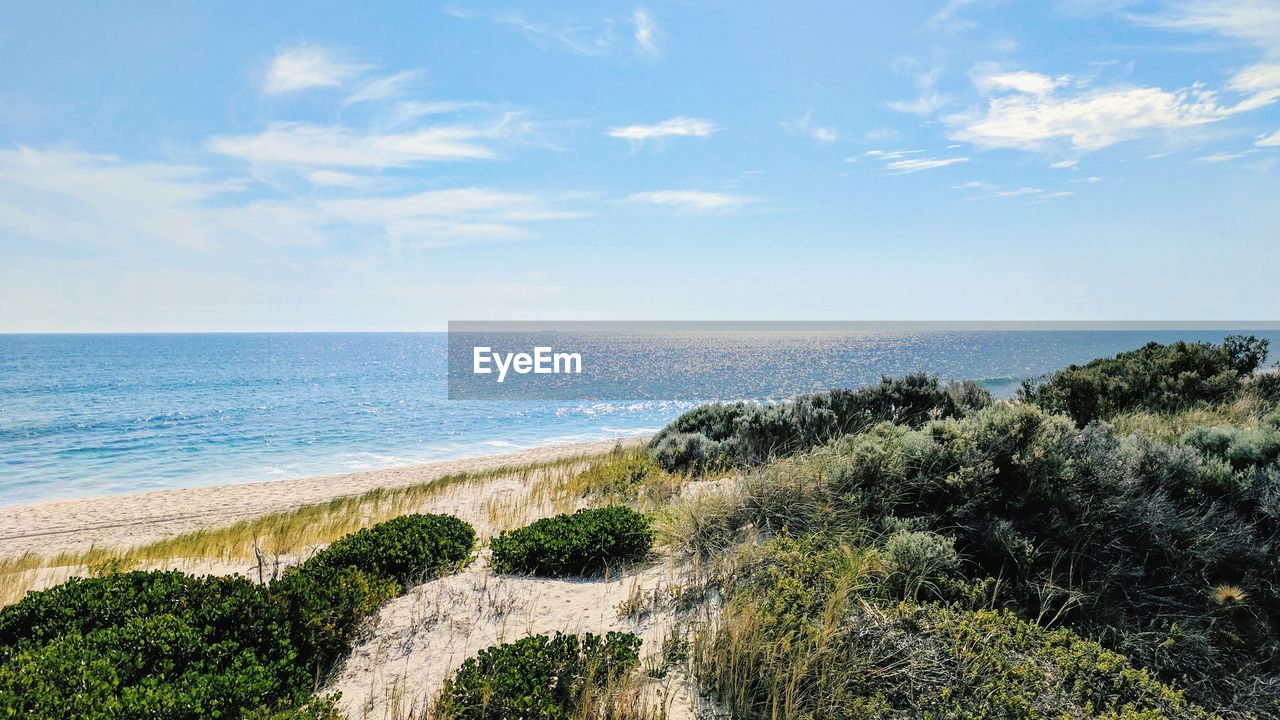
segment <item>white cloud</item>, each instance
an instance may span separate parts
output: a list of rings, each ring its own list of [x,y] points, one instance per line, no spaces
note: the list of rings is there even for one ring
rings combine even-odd
[[[506,191],[475,187],[388,194],[324,197],[324,189],[337,186],[357,189],[371,185],[359,176],[319,170],[308,175],[316,189],[280,199],[252,200],[241,192],[252,184],[242,179],[217,179],[201,167],[131,163],[116,158],[55,150],[0,150],[0,234],[81,247],[88,242],[110,249],[114,254],[151,253],[161,246],[205,254],[221,252],[264,258],[272,247],[287,245],[322,246],[339,238],[376,255],[382,246],[371,239],[420,248],[531,237],[534,223],[579,217],[581,212],[563,207],[564,199],[543,193]]]
[[[967,157],[955,157],[951,158],[913,158],[894,160],[885,164],[885,169],[896,174],[908,174],[926,170],[930,170],[967,162],[971,159]]]
[[[1207,164],[1215,164],[1227,162],[1245,157],[1256,151],[1248,150],[1234,153],[1223,152],[1219,152],[1196,158],[1195,162]]]
[[[780,123],[782,127],[790,132],[806,135],[821,143],[832,143],[840,138],[837,132],[834,128],[814,124],[812,117],[813,113],[811,109],[800,117],[793,120],[785,120]]]
[[[302,44],[278,51],[267,72],[263,90],[267,94],[281,94],[305,89],[338,87],[370,67],[341,59],[330,50],[308,44]]]
[[[1000,148],[1043,149],[1052,141],[1067,141],[1077,150],[1096,150],[1118,142],[1140,136],[1145,130],[1185,128],[1215,122],[1227,116],[1231,112],[1218,104],[1215,94],[1199,87],[1171,92],[1155,88],[1134,87],[1092,91],[1061,98],[1055,94],[1035,95],[1018,94],[991,98],[986,109],[948,116],[943,120],[952,127],[950,137],[984,147]]]
[[[499,25],[516,28],[532,43],[541,50],[556,49],[583,56],[606,56],[621,50],[630,50],[651,57],[658,57],[660,53],[657,25],[652,15],[644,8],[636,8],[628,15],[587,18],[563,15],[534,17],[521,11],[509,10],[475,9],[455,3],[444,7],[445,14],[462,19],[484,19]],[[630,26],[630,40],[619,33],[620,27],[624,33]]]
[[[305,167],[356,167],[375,168],[402,167],[435,161],[492,159],[497,153],[487,143],[502,135],[500,126],[445,125],[385,134],[358,131],[347,127],[298,123],[272,123],[263,132],[251,135],[221,136],[211,139],[207,145],[213,152],[238,158],[254,164]]]
[[[894,71],[899,74],[912,75],[919,92],[914,100],[887,102],[888,107],[899,112],[923,115],[929,115],[951,103],[951,98],[938,92],[934,88],[943,71],[940,67],[934,67],[922,72],[915,60],[905,59],[895,63]]]
[[[365,102],[373,102],[385,100],[396,97],[402,94],[406,85],[420,75],[420,71],[405,71],[381,77],[375,78],[365,83],[345,99],[345,104],[350,105]]]
[[[887,103],[888,107],[899,112],[922,115],[929,115],[946,106],[952,101],[950,97],[932,90],[924,90],[917,98],[907,101],[891,101]]]
[[[1174,3],[1162,14],[1134,16],[1140,22],[1159,27],[1194,31],[1213,32],[1224,36],[1249,42],[1271,53],[1280,52],[1280,5],[1272,0],[1188,0]]]
[[[360,187],[369,184],[369,179],[349,173],[327,170],[316,170],[306,174],[307,181],[314,185],[324,187]]]
[[[642,8],[636,8],[631,16],[634,27],[634,39],[638,47],[643,53],[652,57],[656,57],[661,53],[657,43],[657,26],[650,13]]]
[[[672,207],[679,210],[694,212],[708,212],[733,210],[758,202],[756,198],[746,196],[723,193],[694,190],[665,190],[635,193],[629,196],[630,201]]]
[[[1049,166],[1053,169],[1076,169],[1079,164],[1079,159],[1069,159],[1055,162]]]
[[[1256,145],[1263,147],[1280,147],[1280,130],[1277,131],[1268,135],[1259,136],[1256,141]]]
[[[885,150],[873,149],[865,152],[864,155],[875,158],[887,160],[892,159],[897,159],[905,156],[924,153],[924,149],[898,150]]]
[[[1021,187],[1016,189],[1004,190],[999,190],[991,193],[991,197],[1000,198],[1012,198],[1039,194],[1044,192],[1042,188],[1032,187]]]
[[[981,94],[988,95],[1004,91],[1011,91],[1040,96],[1048,94],[1058,87],[1068,84],[1072,80],[1068,75],[1054,78],[1038,73],[1026,71],[1002,72],[986,71],[974,76],[974,83]]]
[[[669,137],[709,137],[719,130],[711,120],[679,116],[650,125],[633,125],[609,128],[605,134],[611,137],[627,140],[634,143],[642,143],[648,140],[658,140]]]
[[[968,7],[982,3],[987,0],[947,0],[944,6],[930,18],[929,25],[936,27],[947,27],[957,30],[966,30],[977,26],[976,22],[958,17],[960,12]]]

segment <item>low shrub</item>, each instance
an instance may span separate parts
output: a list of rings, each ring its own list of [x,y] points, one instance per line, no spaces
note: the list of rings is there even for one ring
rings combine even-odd
[[[758,547],[743,561],[741,573],[727,588],[729,597],[718,625],[695,639],[694,671],[734,717],[841,718],[868,720],[883,718],[1099,718],[1205,720],[1213,716],[1120,655],[1067,630],[1046,630],[1007,611],[888,601],[869,586],[878,571],[872,550],[829,546],[783,536]]]
[[[612,632],[602,637],[588,633],[580,637],[557,632],[554,636],[533,636],[482,650],[478,655],[465,661],[454,676],[446,682],[434,711],[434,717],[461,720],[522,720],[538,718],[596,717],[594,710],[607,702],[610,688],[638,665],[641,640],[633,634]]]
[[[953,540],[929,531],[899,530],[888,537],[884,549],[887,565],[894,583],[907,599],[915,599],[924,587],[942,574],[956,570],[961,562],[955,549]]]
[[[374,576],[352,567],[333,568],[320,566],[303,571],[291,568],[269,586],[269,594],[276,606],[276,611],[289,631],[290,642],[295,651],[297,664],[307,669],[310,677],[325,677],[345,652],[364,619],[375,612],[381,605],[401,592],[402,587],[391,579]]]
[[[296,662],[288,627],[261,588],[240,577],[192,577],[179,572],[134,572],[74,580],[48,590],[30,593],[24,600],[0,611],[0,717],[159,718],[237,717],[247,707],[286,706],[302,701],[312,688],[313,676]]]
[[[1102,423],[1078,429],[1072,420],[1024,403],[1001,403],[964,418],[930,422],[918,430],[886,424],[761,470],[746,481],[751,519],[758,527],[783,528],[830,537],[847,537],[853,529],[909,523],[909,529],[948,535],[973,578],[998,578],[998,590],[987,598],[1046,624],[1064,624],[1118,652],[1167,681],[1177,680],[1197,703],[1213,708],[1238,707],[1280,676],[1280,564],[1280,475],[1265,421],[1253,430],[1212,430],[1190,434],[1189,445],[1168,444],[1143,435],[1121,436]],[[891,577],[919,564],[907,558],[936,555],[921,538],[903,535],[886,552]],[[930,596],[945,596],[954,590],[946,577],[924,578]],[[1215,602],[1213,587],[1239,587],[1239,602]],[[1280,701],[1248,709],[1256,713],[1280,711]],[[914,597],[906,582],[900,597]]]
[[[291,568],[272,584],[269,592],[287,620],[299,659],[315,672],[323,675],[346,650],[361,621],[406,586],[463,564],[471,555],[476,537],[472,525],[447,515],[406,515],[363,529],[338,540],[297,567]]]
[[[550,576],[590,574],[601,572],[609,566],[643,559],[651,548],[653,537],[649,517],[624,506],[610,506],[605,508],[581,510],[571,515],[561,515],[541,519],[526,527],[503,533],[491,540],[492,564],[497,572],[516,572]]]
[[[1081,427],[1093,421],[1107,419],[1120,412],[1144,409],[1162,412],[1174,412],[1192,407],[1230,402],[1241,393],[1242,382],[1266,361],[1269,341],[1251,336],[1228,336],[1222,344],[1177,342],[1166,346],[1153,342],[1139,349],[1121,353],[1112,358],[1096,359],[1082,366],[1073,365],[1044,378],[1024,383],[1021,397],[1052,412],[1067,414]]]
[[[914,427],[932,418],[959,416],[968,407],[980,407],[990,403],[990,396],[977,386],[943,386],[937,379],[922,373],[895,379],[886,376],[877,384],[855,391],[841,389],[795,397],[780,403],[763,405],[746,403],[704,405],[684,413],[655,436],[650,445],[659,463],[668,470],[706,469],[732,465],[753,465],[820,445],[832,439],[887,421]]]
[[[193,577],[177,571],[127,572],[71,581],[33,594],[0,611],[0,717],[172,720],[251,717],[278,720],[339,720],[332,700],[310,699],[311,691],[344,652],[361,621],[402,588],[402,584],[458,565],[470,556],[475,532],[465,522],[442,516],[409,516],[363,530],[330,546],[265,588],[242,577]]]
[[[336,541],[301,565],[300,571],[304,573],[327,571],[345,567],[354,567],[374,577],[392,580],[402,585],[410,585],[446,570],[463,564],[469,558],[475,543],[475,532],[471,525],[455,517],[444,515],[419,514],[402,516],[358,531]]]

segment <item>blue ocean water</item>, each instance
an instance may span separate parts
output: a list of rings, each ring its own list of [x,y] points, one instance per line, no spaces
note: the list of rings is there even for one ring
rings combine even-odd
[[[56,499],[213,484],[277,479],[498,453],[545,445],[624,437],[655,432],[691,403],[655,400],[628,402],[453,402],[446,398],[446,337],[444,333],[278,334],[0,335],[0,507]],[[1226,331],[972,331],[828,334],[799,346],[767,337],[722,339],[688,345],[701,348],[698,363],[716,362],[716,353],[746,353],[754,359],[735,377],[721,378],[739,397],[766,399],[835,386],[858,387],[885,375],[924,370],[948,379],[977,379],[998,395],[1012,395],[1021,379],[1156,341],[1191,340],[1220,341]],[[645,344],[637,344],[628,362],[645,363]],[[1279,345],[1277,333],[1255,332]]]

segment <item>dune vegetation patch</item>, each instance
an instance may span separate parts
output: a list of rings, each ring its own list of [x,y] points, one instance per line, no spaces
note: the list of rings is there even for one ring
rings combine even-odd
[[[613,505],[601,508],[584,509],[572,514],[564,514],[541,519],[526,527],[502,533],[490,541],[492,567],[498,572],[556,576],[597,574],[610,568],[645,559],[654,541],[649,517],[625,506]]]
[[[329,551],[324,551],[265,586],[240,577],[195,577],[176,571],[110,573],[98,578],[75,579],[53,588],[28,594],[23,600],[0,611],[0,717],[47,718],[237,718],[253,713],[284,713],[287,718],[329,718],[336,712],[333,702],[311,696],[317,680],[328,676],[364,619],[404,588],[399,582],[456,567],[470,554],[475,532],[462,521],[436,516],[409,516],[374,527]]]
[[[600,636],[588,633],[581,636],[556,632],[553,636],[536,635],[488,648],[466,661],[445,685],[431,715],[440,720],[521,720],[527,718],[599,718],[619,716],[620,687],[626,675],[638,666],[641,640],[633,634],[613,632]]]

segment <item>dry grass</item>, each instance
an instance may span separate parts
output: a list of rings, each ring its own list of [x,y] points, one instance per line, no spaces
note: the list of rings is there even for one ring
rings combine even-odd
[[[499,467],[483,471],[452,474],[423,483],[391,489],[376,489],[365,493],[260,516],[229,525],[191,531],[168,538],[128,548],[93,547],[86,551],[43,555],[30,552],[0,560],[0,607],[17,601],[29,590],[54,584],[73,576],[144,567],[173,567],[182,568],[224,566],[252,567],[260,562],[268,569],[286,564],[316,548],[369,525],[417,511],[453,489],[499,479],[511,479],[524,488],[553,487],[568,481],[594,462],[598,456],[580,456],[524,465]],[[514,508],[529,509],[530,499],[518,495],[510,500]],[[499,518],[499,527],[522,513],[510,512],[510,518]]]
[[[1258,401],[1253,396],[1245,396],[1232,404],[1192,409],[1170,414],[1147,411],[1124,413],[1109,420],[1118,433],[1127,435],[1141,432],[1152,437],[1168,442],[1177,442],[1188,432],[1197,427],[1209,427],[1227,425],[1245,429],[1255,428],[1262,414]]]

